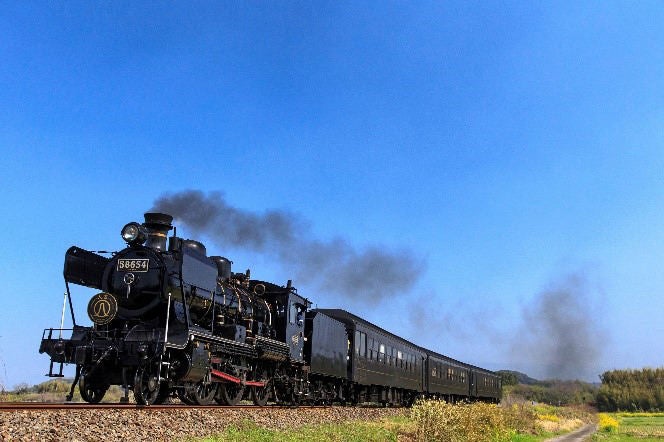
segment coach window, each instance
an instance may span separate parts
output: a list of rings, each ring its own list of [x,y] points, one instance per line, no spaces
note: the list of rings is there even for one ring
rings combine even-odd
[[[379,345],[378,362],[385,363],[385,347],[384,343]]]
[[[397,366],[401,368],[403,368],[403,354],[402,352],[398,350],[397,353]]]
[[[367,337],[365,333],[360,332],[360,356],[362,357],[366,357],[366,339]]]
[[[355,354],[358,355],[360,354],[360,340],[361,332],[357,330],[355,332],[355,340],[354,344]]]

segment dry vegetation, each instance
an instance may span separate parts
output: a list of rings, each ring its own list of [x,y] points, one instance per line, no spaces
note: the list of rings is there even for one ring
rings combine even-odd
[[[570,431],[594,420],[594,413],[590,409],[583,407],[557,407],[540,405],[534,406],[523,403],[497,405],[480,403],[450,405],[441,401],[424,401],[416,404],[411,411],[412,418],[416,423],[416,441],[431,441],[438,440],[454,442],[493,442],[510,441],[517,435],[533,435],[558,434]]]
[[[70,390],[72,379],[54,379],[37,385],[29,386],[26,384],[19,384],[11,391],[0,390],[0,402],[64,402],[66,396]],[[123,395],[123,390],[117,386],[111,386],[104,397],[102,402],[109,403],[117,403]],[[77,386],[76,385],[73,398],[73,402],[83,402]],[[134,399],[130,393],[130,400]]]

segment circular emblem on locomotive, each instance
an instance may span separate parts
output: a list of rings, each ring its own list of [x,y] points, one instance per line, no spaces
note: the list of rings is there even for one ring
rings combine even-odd
[[[123,278],[123,282],[124,280],[125,284],[130,285],[134,283],[135,279],[135,275],[132,273],[126,273]]]
[[[116,317],[118,309],[118,304],[116,299],[112,294],[101,292],[92,297],[88,305],[87,311],[90,318],[96,325],[104,325],[109,323]]]

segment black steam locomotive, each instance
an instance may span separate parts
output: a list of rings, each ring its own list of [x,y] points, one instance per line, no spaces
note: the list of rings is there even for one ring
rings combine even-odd
[[[51,357],[49,377],[61,377],[64,364],[76,364],[76,376],[67,399],[71,400],[77,382],[82,399],[97,404],[111,385],[121,385],[125,392],[124,401],[128,401],[128,391],[132,388],[136,403],[144,405],[159,404],[174,396],[186,404],[205,405],[214,403],[232,405],[249,396],[255,405],[264,405],[269,401],[279,404],[376,402],[386,404],[410,405],[417,397],[440,397],[452,401],[464,398],[491,401],[500,400],[501,382],[493,372],[463,363],[420,347],[343,310],[311,309],[309,300],[299,294],[290,281],[284,286],[251,279],[250,272],[232,273],[231,260],[218,256],[207,257],[205,246],[199,242],[166,235],[173,228],[171,215],[146,212],[144,224],[132,222],[123,227],[121,234],[128,246],[110,258],[73,246],[65,254],[64,276],[73,329],[45,329],[39,350]],[[81,326],[76,323],[69,286],[70,282],[101,291],[90,299],[87,310],[93,326]],[[71,338],[61,338],[70,330]]]

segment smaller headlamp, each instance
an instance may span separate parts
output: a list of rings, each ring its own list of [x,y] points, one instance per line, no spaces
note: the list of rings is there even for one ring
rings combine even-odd
[[[121,235],[124,241],[131,245],[137,245],[142,244],[147,240],[147,235],[144,228],[139,223],[133,222],[124,226],[121,232]]]

